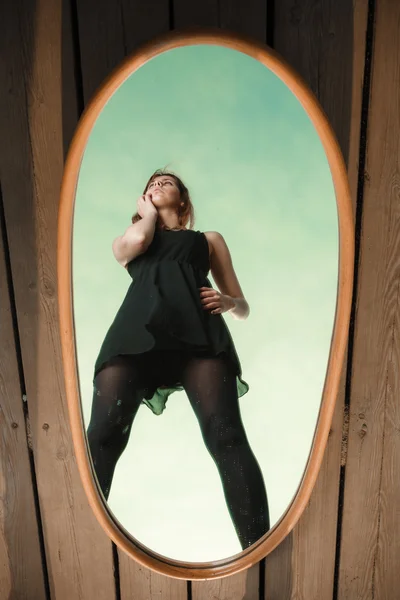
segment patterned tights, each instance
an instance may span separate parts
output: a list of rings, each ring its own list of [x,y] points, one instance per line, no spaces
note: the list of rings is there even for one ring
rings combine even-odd
[[[228,509],[242,548],[248,548],[270,529],[268,503],[262,473],[249,444],[241,418],[236,385],[236,376],[229,363],[223,356],[208,358],[174,352],[163,355],[163,368],[179,368],[179,376],[198,421],[204,442],[218,469]],[[128,355],[121,355],[111,360],[96,374],[90,423],[87,432],[90,451],[98,480],[104,497],[108,498],[116,464],[126,447],[134,419],[143,399],[142,368]]]

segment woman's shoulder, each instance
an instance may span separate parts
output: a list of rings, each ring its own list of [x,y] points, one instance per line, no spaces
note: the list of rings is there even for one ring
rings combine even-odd
[[[203,233],[210,242],[219,242],[224,241],[223,235],[216,231],[204,231]]]
[[[205,231],[204,234],[207,239],[208,243],[214,248],[218,247],[222,245],[226,245],[225,239],[224,238],[222,234],[216,231]]]
[[[209,251],[210,259],[213,253],[217,253],[219,249],[227,247],[225,240],[222,234],[216,231],[204,231],[203,233],[208,243],[209,247]]]

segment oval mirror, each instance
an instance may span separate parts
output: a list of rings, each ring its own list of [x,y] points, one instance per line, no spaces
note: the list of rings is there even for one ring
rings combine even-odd
[[[111,540],[141,564],[174,577],[192,579],[219,577],[245,569],[270,552],[293,528],[308,501],[320,466],[332,419],[346,345],[351,303],[354,242],[351,205],[345,165],[331,128],[313,95],[299,78],[272,50],[244,38],[216,30],[169,34],[141,48],[107,79],[81,118],[66,163],[60,203],[58,263],[59,305],[65,378],[73,440],[80,473],[90,504]]]

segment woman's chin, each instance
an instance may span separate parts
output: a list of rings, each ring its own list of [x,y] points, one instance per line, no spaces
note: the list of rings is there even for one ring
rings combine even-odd
[[[162,206],[166,203],[165,202],[164,198],[160,195],[156,195],[152,197],[152,203],[156,206]]]

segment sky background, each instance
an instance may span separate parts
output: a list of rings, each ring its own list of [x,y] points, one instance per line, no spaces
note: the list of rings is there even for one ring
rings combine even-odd
[[[149,61],[126,80],[108,101],[91,132],[82,162],[75,201],[73,236],[73,298],[79,382],[85,427],[89,424],[93,392],[92,383],[94,364],[105,335],[131,283],[130,274],[114,259],[111,242],[129,226],[137,201],[149,176],[157,168],[168,167],[181,176],[191,192],[196,218],[194,230],[221,232],[232,254],[234,267],[251,311],[248,320],[236,321],[228,314],[222,315],[233,337],[249,392],[239,400],[249,441],[261,467],[266,485],[272,526],[282,517],[297,492],[310,451],[324,384],[335,315],[338,271],[338,226],[336,200],[329,165],[317,133],[298,100],[280,79],[255,59],[226,47],[200,45],[170,50]],[[165,412],[158,417],[142,404],[135,419],[128,446],[117,465],[108,504],[119,522],[141,543],[170,558],[187,561],[210,561],[226,558],[241,551],[223,496],[218,472],[202,441],[200,430],[184,391],[171,394]]]

